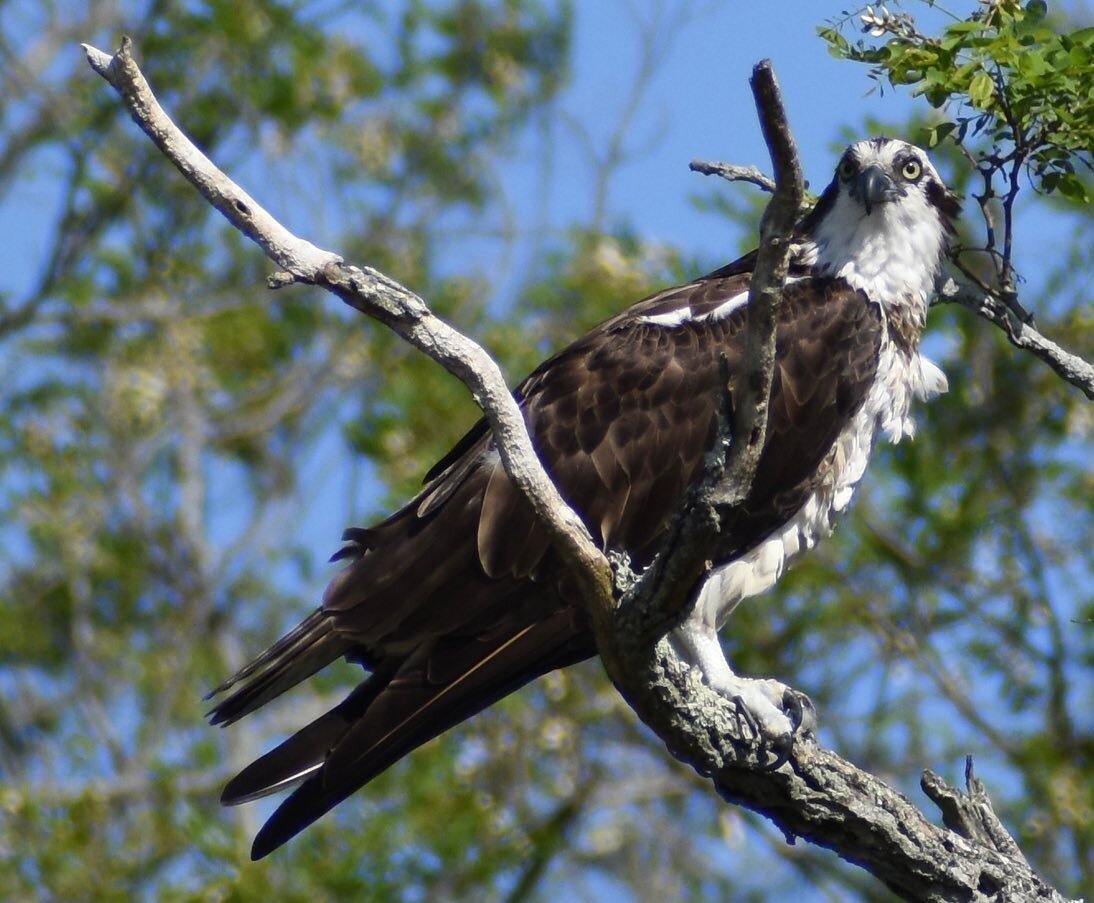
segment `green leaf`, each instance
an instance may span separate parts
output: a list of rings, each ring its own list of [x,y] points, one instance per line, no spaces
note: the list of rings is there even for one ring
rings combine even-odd
[[[1057,185],[1057,190],[1068,199],[1081,204],[1090,203],[1091,197],[1087,187],[1081,179],[1075,173],[1061,173]]]
[[[951,121],[947,121],[934,126],[929,129],[929,147],[934,148],[957,128],[957,123]]]
[[[975,107],[982,109],[986,108],[991,101],[995,86],[991,77],[987,72],[981,71],[974,76],[969,84],[968,93],[970,100]]]

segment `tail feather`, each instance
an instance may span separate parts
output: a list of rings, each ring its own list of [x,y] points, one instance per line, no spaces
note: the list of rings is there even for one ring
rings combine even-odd
[[[207,700],[240,685],[231,694],[216,705],[208,714],[211,724],[225,726],[235,722],[314,674],[347,652],[352,644],[335,632],[333,618],[321,608],[311,615],[208,695]]]
[[[329,751],[363,715],[375,698],[386,686],[395,669],[390,668],[373,674],[338,705],[253,762],[227,783],[221,797],[222,804],[233,806],[261,798],[282,790],[304,779],[322,766]]]
[[[430,662],[407,660],[390,680],[386,679],[381,692],[374,694],[358,717],[346,723],[344,711],[337,716],[344,726],[343,734],[327,750],[325,756],[308,758],[304,782],[283,802],[255,837],[251,859],[258,860],[275,850],[408,753],[540,675],[589,657],[595,650],[586,634],[575,635],[572,612],[558,612],[554,617],[522,628],[510,637],[495,638],[495,649],[486,653],[474,643],[461,643],[457,653],[475,664],[445,683],[429,682]],[[301,736],[316,726],[316,738],[335,728],[334,710],[296,736]],[[380,675],[374,675],[352,698]]]

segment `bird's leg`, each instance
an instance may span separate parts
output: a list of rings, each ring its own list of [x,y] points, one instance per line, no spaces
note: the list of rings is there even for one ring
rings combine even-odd
[[[727,662],[714,627],[696,619],[687,621],[670,634],[671,643],[683,660],[700,671],[706,683],[717,692],[734,701],[742,718],[758,739],[774,751],[777,760],[769,766],[777,769],[787,758],[795,733],[813,731],[816,724],[815,708],[807,696],[774,679],[752,679],[736,675]]]

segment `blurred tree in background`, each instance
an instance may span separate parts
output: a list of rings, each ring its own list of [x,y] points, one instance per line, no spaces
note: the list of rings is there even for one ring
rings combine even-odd
[[[133,4],[0,6],[0,213],[9,225],[46,207],[54,227],[34,260],[11,260],[0,307],[0,587],[0,898],[201,900],[682,899],[888,899],[873,879],[817,848],[791,846],[757,817],[724,807],[638,723],[593,662],[546,678],[414,754],[266,862],[247,862],[250,839],[268,807],[219,808],[223,779],[343,693],[348,672],[335,669],[248,722],[222,732],[205,725],[200,695],[311,609],[327,574],[315,544],[333,551],[342,525],[364,522],[407,493],[476,415],[462,388],[434,366],[317,291],[266,292],[267,265],[172,172],[71,48],[81,39],[109,47],[127,31],[161,101],[197,142],[296,232],[411,285],[440,313],[481,338],[517,378],[558,345],[652,289],[722,263],[645,241],[626,224],[607,226],[601,200],[591,220],[545,239],[538,263],[510,293],[520,301],[496,310],[490,262],[514,242],[499,173],[521,139],[556,118],[572,52],[570,5],[546,0],[471,0],[370,4],[151,0]],[[949,374],[951,392],[924,410],[917,442],[883,451],[847,523],[766,600],[742,607],[726,632],[731,658],[747,673],[776,675],[811,694],[821,713],[822,741],[911,794],[925,765],[951,776],[969,751],[1034,866],[1063,892],[1094,886],[1092,477],[1089,472],[1090,405],[1039,361],[1010,347],[1000,331],[958,308],[934,311],[930,351]],[[1067,190],[1031,201],[1075,222],[1073,239],[1018,289],[1042,331],[1088,357],[1094,348],[1089,301],[1092,219],[1063,156],[1049,159]],[[620,99],[620,133],[674,19],[645,30],[633,97]],[[741,243],[753,242],[755,215],[717,188],[704,201],[747,223]],[[975,189],[952,143],[936,148],[952,185]],[[936,120],[890,130],[920,141],[947,133]],[[597,190],[608,185],[621,158],[618,145],[605,150]],[[445,251],[457,235],[477,249],[460,260]],[[336,471],[340,493],[318,477]]]

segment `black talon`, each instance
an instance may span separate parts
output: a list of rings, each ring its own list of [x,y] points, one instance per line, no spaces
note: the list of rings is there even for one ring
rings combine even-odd
[[[788,688],[784,694],[782,702],[783,708],[792,725],[792,733],[799,733],[812,734],[815,730],[817,723],[816,709],[810,698],[806,694]]]
[[[770,748],[775,757],[773,762],[761,763],[760,767],[764,770],[777,770],[787,761],[792,750],[793,744],[795,727],[789,732],[773,738],[767,738],[755,716],[746,705],[742,697],[738,695],[732,698],[739,728],[742,722],[746,725],[751,733],[751,739],[763,748]],[[742,739],[746,739],[742,729]]]
[[[775,761],[762,765],[763,770],[768,771],[773,771],[777,770],[788,761],[791,752],[793,747],[794,737],[794,733],[787,733],[772,740],[769,745],[771,750],[775,756]]]
[[[799,735],[812,735],[817,723],[815,706],[806,694],[788,688],[784,693],[782,701],[783,710],[792,724],[790,732],[772,739],[769,745],[775,757],[775,761],[764,766],[765,770],[775,771],[788,761],[793,748],[795,737]]]
[[[745,741],[750,740],[774,756],[772,761],[760,764],[764,770],[775,771],[787,762],[792,751],[795,737],[799,735],[808,736],[814,732],[817,722],[815,706],[806,694],[786,688],[781,699],[782,710],[790,722],[790,731],[774,736],[767,736],[756,716],[748,707],[740,695],[731,696],[741,738]],[[747,725],[749,737],[742,726]]]
[[[740,694],[732,697],[739,729],[742,721],[748,727],[752,734],[752,740],[757,740],[762,738],[762,733],[759,724],[752,713],[748,708]],[[743,738],[744,731],[742,729],[741,733]]]

